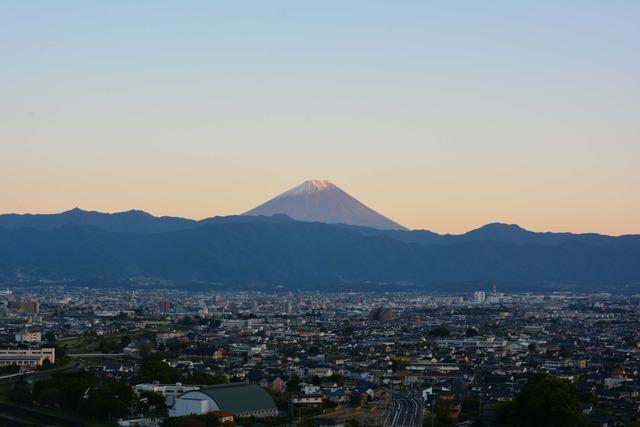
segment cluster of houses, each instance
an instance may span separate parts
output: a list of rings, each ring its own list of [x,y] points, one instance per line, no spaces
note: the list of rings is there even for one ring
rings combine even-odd
[[[70,290],[40,300],[41,330],[55,333],[61,343],[67,337],[91,332],[103,337],[124,330],[143,330],[120,350],[124,358],[98,361],[84,360],[85,366],[129,382],[135,378],[142,354],[149,351],[165,355],[168,362],[182,373],[181,384],[132,384],[136,389],[162,393],[175,414],[188,413],[191,406],[177,403],[183,395],[202,411],[247,415],[219,404],[222,394],[235,392],[234,387],[203,393],[204,386],[185,382],[195,374],[206,374],[267,392],[278,408],[260,409],[260,416],[294,416],[298,407],[328,423],[330,413],[344,407],[359,408],[359,413],[376,413],[389,407],[395,393],[402,393],[421,402],[428,414],[439,401],[446,401],[452,418],[458,422],[481,420],[485,425],[495,425],[494,403],[511,399],[522,389],[531,373],[547,373],[570,381],[578,392],[584,414],[598,425],[626,425],[640,415],[640,298],[636,296],[551,294],[547,295],[509,295],[494,293],[488,298],[477,298],[474,294],[451,296],[352,293],[338,294],[191,293],[174,291],[127,294],[83,290],[75,293]],[[16,330],[24,327],[25,312],[5,312]],[[16,332],[7,326],[8,337]]]

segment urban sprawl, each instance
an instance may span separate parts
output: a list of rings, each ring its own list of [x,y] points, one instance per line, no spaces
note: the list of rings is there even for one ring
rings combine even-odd
[[[0,292],[0,425],[123,426],[424,426],[489,426],[530,425],[531,421],[513,421],[519,417],[566,417],[552,425],[639,426],[640,411],[640,296],[559,293],[541,294],[503,294],[493,286],[469,294],[441,295],[418,293],[204,292],[41,287],[13,288]],[[566,405],[557,415],[534,405],[546,399]]]

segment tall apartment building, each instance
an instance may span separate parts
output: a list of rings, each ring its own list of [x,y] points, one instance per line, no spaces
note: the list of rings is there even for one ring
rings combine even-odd
[[[170,302],[166,300],[163,300],[159,302],[159,311],[162,313],[167,313],[171,312],[171,306]]]
[[[21,308],[22,311],[26,313],[37,314],[39,313],[40,309],[40,302],[38,301],[23,301]]]
[[[293,314],[292,313],[292,304],[290,300],[286,300],[283,302],[282,311],[283,313],[289,315]]]
[[[370,311],[367,318],[368,321],[388,321],[393,320],[394,316],[393,310],[392,308],[378,307]]]
[[[486,300],[486,296],[484,291],[475,291],[474,294],[474,302],[478,304],[484,303]]]

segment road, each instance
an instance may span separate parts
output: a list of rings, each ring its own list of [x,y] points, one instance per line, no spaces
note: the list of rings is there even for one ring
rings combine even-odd
[[[83,353],[81,354],[69,354],[66,356],[73,358],[79,358],[100,357],[110,358],[123,357],[132,357],[128,354],[124,353]]]
[[[423,410],[422,402],[420,400],[401,393],[393,393],[393,407],[387,416],[384,425],[386,427],[418,427],[422,426]]]

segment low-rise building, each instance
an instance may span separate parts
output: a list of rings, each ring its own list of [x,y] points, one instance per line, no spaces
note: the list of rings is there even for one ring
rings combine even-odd
[[[291,398],[291,404],[314,405],[321,405],[324,397],[323,394],[302,394],[300,395],[296,395]]]
[[[173,405],[177,397],[189,391],[198,390],[199,386],[185,385],[181,383],[169,384],[161,384],[157,381],[152,383],[147,383],[137,384],[134,388],[135,393],[138,395],[145,392],[155,393],[160,394],[165,397],[165,403],[169,406]]]
[[[43,348],[41,349],[0,349],[0,366],[13,365],[32,367],[42,366],[46,359],[51,363],[55,363],[55,348]]]
[[[25,330],[15,334],[15,342],[36,343],[40,343],[42,338],[42,333],[39,331],[29,331]]]
[[[198,390],[188,391],[177,398],[169,413],[171,417],[198,414],[203,414],[216,411],[223,411],[228,412],[238,417],[270,417],[277,416],[278,411],[274,401],[268,393],[259,386],[243,383],[232,383],[205,387]]]

